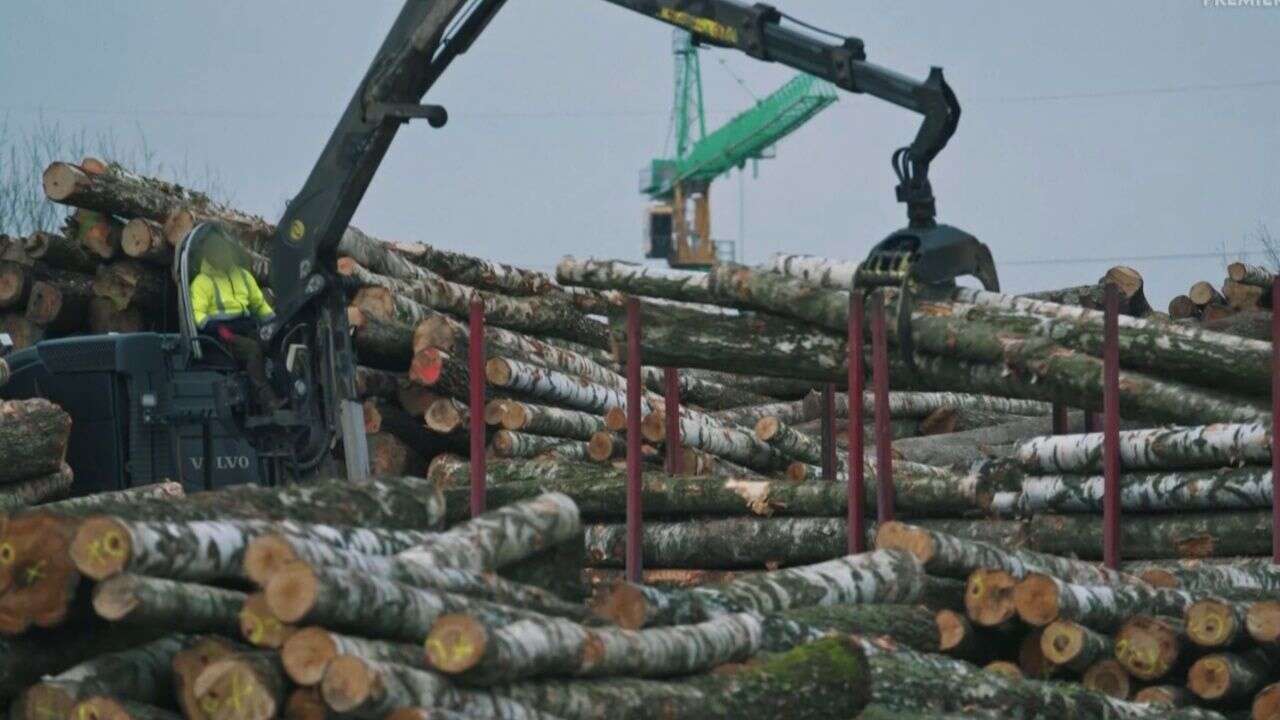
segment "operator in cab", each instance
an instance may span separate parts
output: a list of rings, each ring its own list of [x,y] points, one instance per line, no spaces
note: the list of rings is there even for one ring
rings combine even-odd
[[[257,339],[259,323],[272,319],[274,312],[252,274],[241,265],[239,248],[226,228],[215,226],[204,241],[200,270],[190,285],[190,299],[196,325],[200,333],[219,339],[247,371],[261,407],[267,410],[277,409],[281,404],[267,378],[263,350]]]

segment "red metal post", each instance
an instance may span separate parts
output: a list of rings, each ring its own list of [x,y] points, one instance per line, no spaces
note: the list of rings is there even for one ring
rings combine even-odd
[[[848,458],[847,522],[848,532],[847,550],[850,554],[863,552],[865,548],[865,505],[863,395],[865,388],[865,374],[863,344],[863,317],[864,307],[863,294],[859,289],[851,292],[848,319],[848,390],[849,394],[848,427]]]
[[[678,475],[683,474],[683,454],[681,445],[682,439],[679,420],[680,416],[680,394],[679,369],[669,367],[664,369],[665,411],[664,415],[666,440],[666,470],[669,475]]]
[[[835,406],[835,387],[833,383],[826,383],[823,388],[821,414],[821,467],[823,481],[834,481],[837,475],[836,468],[836,429]]]
[[[484,338],[485,330],[485,310],[483,301],[475,297],[470,304],[469,321],[469,399],[470,407],[469,430],[470,452],[470,510],[472,518],[484,512],[486,505],[486,428],[484,420],[485,388],[486,383]]]
[[[1280,276],[1273,280],[1271,291],[1272,311],[1271,335],[1272,339],[1272,383],[1271,387],[1273,424],[1271,444],[1273,505],[1272,543],[1273,547],[1273,563],[1280,564],[1280,508],[1276,501],[1280,498],[1280,434],[1274,427],[1275,419],[1280,417]]]
[[[894,520],[894,489],[892,463],[892,434],[890,420],[889,391],[889,370],[884,297],[882,293],[877,292],[873,295],[872,308],[872,339],[875,439],[876,443],[877,520],[882,523]]]
[[[635,297],[627,298],[626,310],[627,336],[626,376],[627,408],[627,496],[626,517],[627,527],[625,561],[626,578],[629,582],[640,583],[642,576],[642,533],[641,418],[641,364],[640,339],[641,327],[639,302]]]
[[[1104,395],[1103,399],[1104,413],[1104,546],[1103,550],[1104,564],[1113,569],[1118,569],[1120,561],[1120,461],[1119,442],[1120,422],[1118,324],[1120,297],[1119,287],[1109,282],[1105,289],[1104,343],[1103,348]]]
[[[1055,402],[1052,406],[1052,431],[1054,435],[1064,435],[1070,433],[1069,409],[1066,405]]]

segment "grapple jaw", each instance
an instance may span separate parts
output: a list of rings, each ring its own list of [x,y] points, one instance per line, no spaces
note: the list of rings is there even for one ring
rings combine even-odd
[[[926,227],[908,227],[895,232],[876,245],[855,273],[854,288],[900,287],[898,309],[898,337],[901,354],[908,366],[914,367],[914,346],[911,333],[911,313],[912,297],[917,288],[929,286],[954,287],[956,277],[973,276],[990,292],[999,292],[999,282],[992,255],[988,247],[968,233],[949,225],[934,225]]]

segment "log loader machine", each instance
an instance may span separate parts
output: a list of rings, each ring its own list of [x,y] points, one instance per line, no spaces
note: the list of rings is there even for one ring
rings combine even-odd
[[[137,486],[169,477],[195,490],[248,482],[275,484],[303,479],[320,472],[341,439],[349,478],[365,476],[368,464],[361,410],[354,391],[356,362],[346,321],[344,294],[335,276],[338,243],[401,125],[418,118],[441,128],[448,120],[445,108],[421,100],[454,60],[468,50],[503,6],[506,0],[407,0],[299,193],[290,201],[271,242],[270,286],[275,296],[276,316],[259,327],[274,387],[288,402],[280,409],[254,407],[246,376],[216,339],[198,334],[188,306],[180,306],[179,333],[138,333],[68,338],[41,342],[8,358],[13,376],[2,392],[6,398],[44,396],[63,406],[75,419],[68,460],[76,474],[76,494]],[[765,4],[746,5],[734,0],[604,0],[609,3],[688,31],[698,44],[738,50],[757,60],[781,63],[852,92],[872,95],[924,116],[913,143],[894,152],[898,200],[906,204],[909,224],[874,247],[854,282],[864,286],[949,284],[959,275],[975,275],[991,290],[998,286],[989,251],[969,233],[936,222],[935,200],[928,176],[929,166],[956,130],[961,106],[936,66],[922,82],[868,62],[862,40],[822,31]],[[184,297],[205,228],[196,227],[176,253],[175,281]]]

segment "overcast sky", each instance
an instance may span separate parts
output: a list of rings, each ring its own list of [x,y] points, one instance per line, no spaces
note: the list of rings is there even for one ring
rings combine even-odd
[[[1264,222],[1280,238],[1280,7],[1206,7],[1203,0],[1070,1],[776,0],[790,14],[865,40],[870,60],[916,77],[942,65],[965,110],[957,133],[932,170],[942,220],[969,230],[992,246],[1006,289],[1018,291],[1095,281],[1118,257],[1247,251],[1244,237]],[[527,266],[550,268],[562,254],[639,259],[644,199],[637,192],[638,170],[664,147],[672,90],[669,28],[597,0],[511,0],[491,27],[428,96],[453,114],[446,130],[413,125],[400,134],[354,221],[365,230],[383,238],[418,240]],[[0,114],[23,126],[43,117],[132,141],[141,134],[161,161],[214,170],[239,206],[274,219],[297,190],[400,6],[399,0],[4,0],[0,5]],[[745,227],[739,228],[739,177],[724,178],[713,189],[714,235],[743,241],[746,261],[760,262],[777,249],[856,259],[906,218],[894,199],[889,154],[914,136],[919,118],[868,96],[847,96],[794,135],[743,184]],[[760,96],[790,78],[791,71],[720,50],[702,54],[709,124],[723,122],[753,101],[732,75]],[[1131,260],[1148,279],[1151,301],[1160,306],[1195,280],[1223,278],[1222,259]]]

